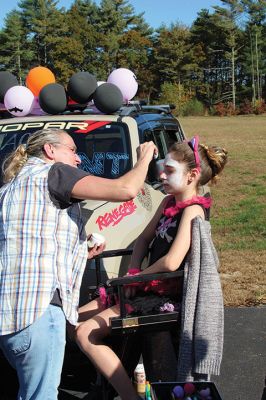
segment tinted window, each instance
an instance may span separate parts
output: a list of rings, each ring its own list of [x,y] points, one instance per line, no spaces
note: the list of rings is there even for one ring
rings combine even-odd
[[[157,164],[156,166],[156,161],[164,159],[169,149],[173,143],[181,141],[179,134],[175,129],[166,129],[161,127],[161,128],[149,130],[146,130],[144,134],[144,140],[146,141],[153,140],[157,147],[159,151],[159,156],[157,160],[150,163],[149,167],[148,176],[148,181],[151,183],[155,182],[159,180],[158,171]]]
[[[92,131],[87,134],[74,132],[74,130],[69,132],[77,145],[78,153],[82,161],[80,168],[91,173],[91,174],[107,178],[116,178],[122,175],[131,169],[131,150],[129,138],[129,133],[126,125],[121,123],[109,123]]]
[[[73,138],[76,144],[78,153],[82,161],[80,167],[94,175],[109,178],[116,178],[130,170],[132,166],[130,141],[128,129],[126,124],[114,122],[109,123],[96,121],[80,121],[64,120],[60,121],[45,123],[41,126],[28,127],[29,123],[26,128],[24,123],[5,124],[0,124],[0,155],[1,173],[2,171],[2,164],[5,158],[22,143],[26,143],[29,134],[44,127],[55,127],[63,129],[69,133]],[[79,123],[83,125],[80,130],[78,127]],[[0,184],[2,184],[2,175],[0,179]],[[42,125],[42,122],[38,125]]]

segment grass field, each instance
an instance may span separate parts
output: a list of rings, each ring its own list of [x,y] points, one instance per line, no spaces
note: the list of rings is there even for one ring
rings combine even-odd
[[[259,116],[217,117],[184,117],[179,119],[188,138],[199,133],[201,143],[219,145],[228,149],[229,160],[216,186],[211,188],[214,203],[212,209],[211,219],[213,239],[220,258],[220,269],[225,301],[225,306],[233,306],[266,304],[266,115]]]

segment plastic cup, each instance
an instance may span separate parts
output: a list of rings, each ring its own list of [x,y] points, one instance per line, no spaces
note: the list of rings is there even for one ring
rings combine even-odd
[[[94,247],[95,245],[99,246],[105,242],[105,240],[104,236],[98,233],[92,233],[88,242],[89,246],[90,247]]]

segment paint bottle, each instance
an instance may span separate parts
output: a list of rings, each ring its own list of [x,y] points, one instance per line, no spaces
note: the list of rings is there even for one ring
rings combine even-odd
[[[145,390],[146,378],[145,371],[143,363],[139,363],[136,367],[134,371],[134,382],[136,390],[139,394],[145,394]]]
[[[152,400],[151,395],[150,383],[147,381],[145,387],[145,400]]]

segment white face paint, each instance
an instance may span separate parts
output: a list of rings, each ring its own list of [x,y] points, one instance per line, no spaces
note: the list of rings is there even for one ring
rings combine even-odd
[[[167,185],[166,189],[168,193],[178,192],[184,187],[185,169],[185,164],[177,161],[172,158],[170,154],[167,154],[164,164],[164,177],[163,182]],[[170,186],[171,188],[168,187]]]

